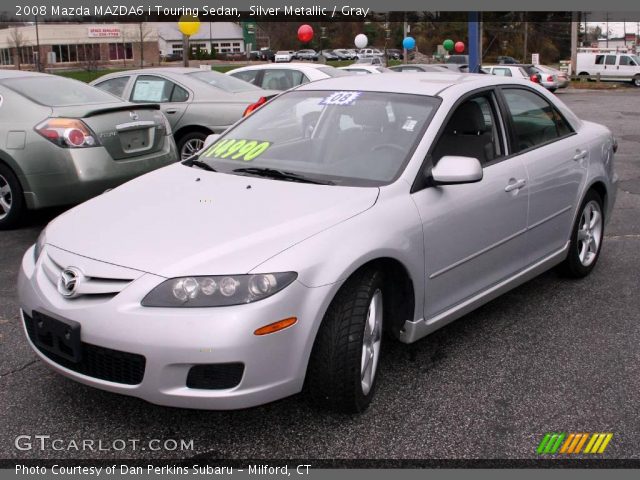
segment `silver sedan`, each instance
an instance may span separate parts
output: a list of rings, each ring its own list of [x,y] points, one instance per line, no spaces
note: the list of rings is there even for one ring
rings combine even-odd
[[[134,103],[159,103],[162,111],[170,122],[181,158],[185,159],[197,152],[203,145],[204,140],[209,134],[222,132],[242,117],[245,112],[254,105],[260,104],[279,92],[264,90],[249,83],[214,71],[191,68],[169,67],[137,70],[131,70],[105,75],[90,84]]]
[[[514,287],[555,266],[569,277],[586,277],[595,267],[603,245],[603,232],[616,198],[615,141],[607,127],[578,119],[561,101],[533,82],[483,75],[427,73],[384,74],[323,79],[283,93],[207,144],[198,157],[150,173],[90,201],[53,220],[24,256],[18,282],[22,318],[29,343],[42,360],[61,374],[91,386],[170,406],[210,409],[236,409],[265,403],[306,390],[317,403],[340,410],[360,413],[371,403],[379,377],[378,364],[387,340],[412,343]]]

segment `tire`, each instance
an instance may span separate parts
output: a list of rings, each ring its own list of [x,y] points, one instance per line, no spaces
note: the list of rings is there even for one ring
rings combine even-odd
[[[5,165],[0,163],[0,230],[4,230],[14,228],[18,226],[24,215],[26,208],[22,188],[17,178],[11,169]]]
[[[632,84],[636,87],[640,87],[640,75],[635,75],[632,80]]]
[[[587,276],[594,268],[599,258],[604,237],[604,222],[603,203],[599,194],[590,189],[580,207],[579,212],[572,230],[569,249],[567,257],[559,267],[560,273],[571,278],[582,278]],[[595,211],[597,219],[593,216]]]
[[[348,280],[335,297],[326,313],[315,340],[307,372],[306,389],[313,402],[320,407],[347,413],[360,413],[367,409],[374,395],[378,377],[378,367],[381,350],[383,326],[383,285],[381,273],[375,270],[365,270]]]
[[[177,145],[180,157],[180,160],[184,160],[188,158],[192,155],[203,146],[208,134],[204,132],[198,131],[194,131],[186,134],[179,138]],[[198,148],[198,144],[200,147]]]

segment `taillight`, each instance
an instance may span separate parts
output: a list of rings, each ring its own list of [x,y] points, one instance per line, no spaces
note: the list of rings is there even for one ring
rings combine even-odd
[[[553,77],[554,76],[550,75],[548,76],[546,81],[549,82],[553,82]]]
[[[267,98],[265,97],[260,97],[258,101],[248,106],[244,112],[243,117],[245,117],[252,113],[267,102]]]
[[[533,74],[530,76],[530,80],[535,83],[540,83],[540,80],[538,75],[537,74]]]
[[[99,145],[97,138],[81,120],[65,118],[50,118],[37,125],[35,131],[58,146],[68,148],[78,148],[91,147]]]

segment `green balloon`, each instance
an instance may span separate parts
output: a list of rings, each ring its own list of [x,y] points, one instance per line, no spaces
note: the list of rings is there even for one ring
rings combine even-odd
[[[454,48],[454,44],[453,40],[449,39],[448,39],[443,42],[443,48],[444,46],[445,50],[450,51]]]

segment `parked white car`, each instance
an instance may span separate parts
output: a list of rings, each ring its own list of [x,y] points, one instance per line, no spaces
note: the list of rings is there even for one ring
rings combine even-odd
[[[286,63],[290,62],[294,59],[296,51],[277,51],[274,56],[274,62],[277,63]]]
[[[631,81],[635,86],[640,87],[640,58],[636,55],[628,53],[613,53],[579,52],[577,55],[577,65],[576,70],[579,76],[593,76],[599,74],[603,76],[603,81]]]
[[[578,119],[564,104],[539,85],[494,75],[388,74],[348,76],[309,83],[276,97],[231,127],[196,157],[149,173],[86,202],[53,220],[23,257],[18,282],[20,312],[27,340],[39,358],[59,373],[84,384],[170,406],[209,409],[239,409],[266,403],[306,390],[317,403],[342,411],[362,412],[374,397],[384,333],[410,344],[555,265],[571,277],[586,277],[595,267],[603,245],[605,224],[615,203],[617,178],[612,167],[616,142],[607,127]]]
[[[358,59],[371,58],[380,58],[384,57],[384,53],[380,50],[375,48],[363,48],[358,51],[357,55]]]
[[[270,90],[287,90],[302,84],[319,80],[340,76],[349,75],[348,73],[328,65],[309,63],[294,62],[285,65],[279,64],[265,64],[253,65],[242,67],[226,72],[226,74],[245,81],[257,86],[268,85]]]
[[[350,65],[342,67],[338,67],[338,70],[343,70],[350,73],[358,75],[377,74],[390,72],[391,70],[383,66],[379,65],[355,64]]]

